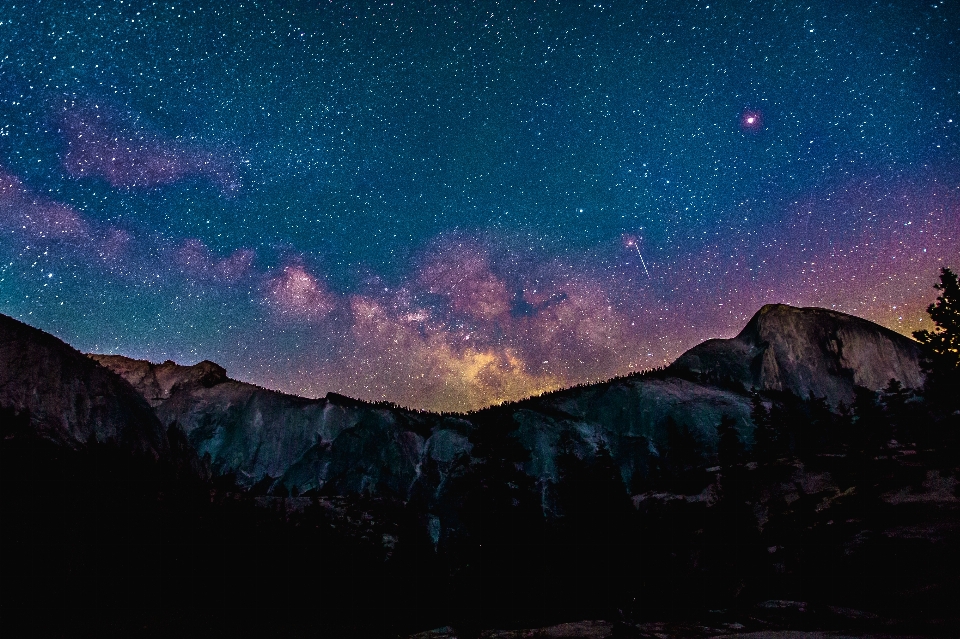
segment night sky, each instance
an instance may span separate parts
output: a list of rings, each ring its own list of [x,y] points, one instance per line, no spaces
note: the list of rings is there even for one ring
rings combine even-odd
[[[960,267],[960,7],[957,2],[553,2],[194,2],[0,0],[0,311],[54,334],[82,350],[189,364],[210,358],[235,378],[314,398],[330,391],[426,409],[461,410],[662,365],[705,338],[733,336],[764,303],[821,306],[859,315],[904,333],[923,327],[940,266]]]

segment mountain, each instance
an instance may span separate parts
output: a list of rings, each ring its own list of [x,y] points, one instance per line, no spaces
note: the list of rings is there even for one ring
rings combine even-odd
[[[425,413],[378,406],[330,393],[326,398],[313,400],[281,393],[227,378],[225,370],[208,361],[191,366],[179,366],[171,362],[159,364],[117,356],[92,355],[93,359],[127,379],[152,405],[163,424],[179,423],[200,456],[209,455],[213,471],[220,474],[236,473],[238,484],[250,486],[270,477],[301,492],[324,486],[337,493],[373,492],[407,496],[417,476],[417,468],[425,455],[451,455],[465,446],[466,438],[461,434],[471,427],[466,421]]]
[[[747,389],[788,391],[805,398],[812,393],[833,403],[850,402],[855,384],[880,390],[894,377],[910,388],[922,384],[918,350],[914,341],[865,320],[823,309],[771,305],[763,307],[734,339],[708,341],[683,354],[668,370],[564,390],[463,416],[445,416],[361,402],[333,394],[314,400],[288,395],[229,379],[222,367],[207,361],[191,366],[133,360],[120,356],[92,355],[93,359],[123,377],[152,405],[163,425],[180,424],[199,455],[209,455],[214,473],[236,473],[238,483],[249,486],[267,480],[301,492],[318,488],[337,494],[361,492],[409,497],[418,481],[431,491],[438,489],[459,456],[472,451],[471,435],[480,423],[506,423],[516,428],[516,437],[531,454],[524,471],[539,481],[556,480],[556,457],[562,438],[575,448],[577,455],[592,456],[601,441],[609,450],[627,484],[646,472],[646,460],[666,448],[672,424],[691,430],[702,453],[709,456],[716,450],[717,426],[724,417],[732,418],[742,440],[752,442],[751,401]]]
[[[125,450],[147,454],[156,458],[169,449],[169,443],[160,422],[143,397],[122,378],[51,335],[4,315],[0,315],[0,408],[16,414],[27,414],[33,430],[43,438],[71,448],[78,448],[90,441],[115,443]]]
[[[515,436],[532,455],[524,470],[540,482],[557,479],[555,460],[562,437],[581,455],[591,456],[601,441],[608,448],[627,484],[644,471],[645,457],[658,455],[666,445],[670,423],[690,429],[704,454],[712,456],[717,440],[716,427],[724,416],[732,418],[742,440],[752,442],[751,400],[746,390],[789,391],[801,397],[818,396],[832,404],[851,403],[855,385],[880,390],[894,377],[908,387],[919,387],[923,381],[917,345],[912,340],[865,320],[825,309],[765,305],[735,338],[710,340],[686,352],[666,370],[556,392],[467,415],[446,416],[357,401],[332,393],[318,400],[292,396],[230,379],[223,368],[209,360],[185,367],[169,361],[159,364],[113,355],[85,356],[53,337],[10,318],[0,316],[0,407],[29,412],[36,429],[52,440],[77,446],[93,436],[99,441],[116,440],[133,449],[159,454],[169,446],[165,431],[176,422],[200,457],[207,454],[214,474],[235,474],[239,484],[250,486],[266,480],[302,492],[317,488],[337,494],[364,492],[408,497],[419,480],[438,487],[458,457],[472,451],[471,436],[479,424],[494,422],[515,426]]]
[[[371,583],[360,580],[384,564],[380,542],[386,516],[375,522],[327,499],[297,520],[305,523],[299,536],[284,514],[265,508],[253,491],[239,490],[228,478],[211,476],[180,429],[160,421],[147,401],[122,377],[53,336],[5,316],[0,316],[0,509],[0,572],[14,588],[6,588],[0,632],[9,637],[28,627],[39,636],[195,636],[201,627],[205,637],[259,635],[301,636],[304,625],[313,628],[323,618],[324,636],[372,636],[369,631],[337,632],[336,625],[377,625],[378,615],[358,613],[357,591]],[[222,370],[214,366],[176,367],[188,370],[170,383],[161,364],[161,374],[137,382],[153,398],[183,393],[185,380],[200,387],[216,383]],[[291,582],[312,583],[308,588],[275,587],[281,567],[304,576]],[[250,583],[256,591],[252,596],[235,590],[238,583]],[[287,606],[279,615],[243,612],[272,609]]]
[[[789,391],[801,397],[812,395],[825,398],[834,406],[841,402],[851,405],[855,385],[875,390],[885,387],[892,377],[908,388],[919,388],[923,382],[923,375],[919,365],[920,351],[916,342],[900,334],[860,318],[820,308],[797,308],[781,304],[763,306],[735,338],[709,340],[687,351],[671,365],[670,370],[677,375],[717,383],[742,385],[746,389]]]
[[[65,630],[119,628],[118,634],[191,634],[198,626],[241,635],[260,623],[267,634],[313,634],[339,623],[344,636],[372,636],[369,626],[384,623],[383,636],[450,624],[475,637],[482,627],[618,617],[617,636],[646,636],[649,621],[732,610],[731,628],[777,629],[830,624],[876,629],[955,628],[955,594],[960,591],[960,471],[956,464],[958,420],[931,412],[927,397],[895,389],[873,395],[858,392],[855,412],[831,412],[823,401],[802,401],[811,394],[843,402],[858,384],[881,389],[894,376],[910,387],[922,381],[915,344],[876,325],[826,310],[764,306],[736,338],[702,343],[666,368],[553,393],[464,415],[440,415],[354,400],[332,393],[318,400],[294,397],[230,379],[222,367],[207,361],[190,366],[80,353],[55,338],[10,319],[0,317],[0,457],[3,539],[14,551],[0,556],[0,569],[19,584],[9,608]],[[162,461],[155,465],[128,451],[146,451]],[[766,435],[753,445],[755,417]],[[771,407],[765,422],[756,397]]]
[[[226,371],[220,366],[207,360],[192,366],[180,366],[169,360],[159,365],[143,360],[135,360],[121,356],[103,355],[92,355],[91,358],[122,377],[153,407],[157,407],[170,397],[174,391],[185,390],[201,387],[208,388],[227,380]]]

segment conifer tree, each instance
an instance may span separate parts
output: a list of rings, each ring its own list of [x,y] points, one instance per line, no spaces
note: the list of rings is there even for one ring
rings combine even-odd
[[[920,343],[923,354],[922,366],[927,374],[925,388],[927,399],[948,414],[960,409],[960,394],[956,393],[960,385],[960,283],[956,274],[948,268],[942,268],[940,276],[940,282],[933,287],[941,292],[936,301],[926,309],[935,326],[933,330],[922,330],[914,332],[914,336]]]
[[[759,534],[752,506],[753,499],[749,485],[747,468],[743,465],[744,447],[732,417],[723,415],[717,429],[719,438],[718,451],[720,474],[718,479],[719,499],[717,506],[706,526],[706,533],[711,541],[709,547],[705,550],[704,563],[707,570],[713,573],[719,584],[723,595],[735,598],[753,575],[757,573],[758,566],[763,558],[759,553]]]
[[[663,429],[664,435],[660,448],[660,467],[662,471],[662,488],[686,494],[696,494],[704,488],[703,473],[699,472],[705,465],[704,452],[702,444],[687,425],[677,423],[671,416],[665,420]]]
[[[907,444],[913,442],[916,438],[916,434],[920,430],[917,417],[917,407],[911,403],[912,393],[904,387],[899,380],[891,378],[887,386],[881,393],[880,398],[891,428],[891,434],[900,444]]]
[[[743,462],[744,447],[735,426],[735,421],[731,416],[724,415],[717,429],[719,438],[718,447],[718,458],[720,466],[724,469],[731,468]]]
[[[735,427],[735,421],[732,417],[724,415],[717,428],[718,436],[718,462],[720,466],[719,488],[721,502],[738,501],[743,498],[744,488],[744,474],[742,466],[744,459],[744,446]]]
[[[758,393],[754,393],[751,398],[752,403],[751,418],[755,425],[754,436],[755,443],[752,456],[758,462],[762,464],[770,463],[780,457],[781,443],[781,438],[773,425],[771,414]]]
[[[803,411],[806,423],[799,433],[799,456],[806,461],[812,460],[818,454],[823,452],[833,444],[836,438],[837,416],[832,410],[824,397],[816,397],[811,393],[808,400],[803,404]]]

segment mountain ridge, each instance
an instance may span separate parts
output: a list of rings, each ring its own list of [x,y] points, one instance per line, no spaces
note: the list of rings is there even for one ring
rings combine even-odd
[[[896,378],[907,388],[919,388],[923,384],[920,347],[915,341],[896,332],[858,317],[826,309],[794,307],[782,304],[770,304],[762,307],[734,338],[708,340],[682,354],[667,370],[766,391],[789,391],[802,397],[813,396],[824,398],[834,407],[842,402],[848,405],[853,401],[855,385],[877,390]]]
[[[382,493],[408,498],[419,481],[442,482],[459,457],[471,455],[471,434],[484,422],[506,423],[530,455],[524,471],[541,483],[556,480],[556,459],[562,438],[588,457],[602,443],[611,453],[627,485],[645,469],[636,443],[644,440],[653,456],[666,445],[666,431],[671,423],[690,429],[707,456],[717,449],[717,423],[728,418],[748,445],[752,442],[751,391],[788,391],[802,398],[820,396],[832,404],[849,403],[858,384],[878,391],[894,377],[910,388],[922,384],[919,347],[912,340],[866,320],[826,309],[765,305],[733,339],[708,340],[682,354],[670,367],[557,391],[465,414],[441,414],[355,400],[332,392],[319,399],[298,397],[230,379],[222,366],[206,360],[187,367],[168,361],[158,364],[117,355],[83,355],[50,335],[6,317],[0,324],[0,358],[7,378],[0,378],[0,406],[31,412],[40,429],[53,439],[76,446],[93,433],[101,440],[123,435],[123,419],[101,417],[101,413],[132,415],[131,446],[159,455],[169,445],[164,432],[176,424],[199,456],[209,455],[214,474],[235,474],[240,484],[250,486],[268,479],[289,489]]]
[[[169,443],[160,421],[141,395],[127,381],[52,335],[4,315],[0,315],[0,407],[19,413],[28,413],[33,427],[39,434],[59,444],[74,448],[82,446],[92,439],[101,443],[112,441],[129,450],[158,457],[169,449]]]
[[[664,430],[670,422],[690,428],[709,455],[716,448],[716,426],[724,418],[732,419],[743,442],[752,442],[750,390],[789,391],[801,397],[824,397],[833,405],[851,400],[856,385],[867,385],[878,391],[894,376],[909,387],[922,384],[918,346],[911,340],[864,319],[824,309],[769,305],[762,307],[734,339],[707,341],[685,352],[670,367],[557,391],[469,413],[444,414],[366,402],[331,393],[319,399],[301,398],[230,379],[219,365],[206,361],[190,366],[158,364],[116,356],[90,356],[127,379],[150,402],[163,425],[178,423],[200,455],[209,453],[215,473],[236,473],[240,482],[250,485],[269,477],[290,489],[385,492],[405,498],[429,473],[441,483],[459,455],[470,455],[470,435],[480,423],[505,419],[531,456],[524,469],[540,482],[556,479],[555,461],[562,437],[571,440],[585,456],[593,453],[601,442],[610,450],[627,484],[643,470],[634,449],[637,441],[646,440],[654,453],[666,444]]]

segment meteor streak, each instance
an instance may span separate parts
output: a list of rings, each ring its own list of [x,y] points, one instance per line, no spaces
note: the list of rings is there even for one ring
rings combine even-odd
[[[632,235],[624,234],[622,237],[622,241],[625,247],[631,247],[635,249],[640,259],[645,272],[649,279],[650,274],[639,248],[639,237]]]
[[[651,277],[641,253],[640,252],[639,247],[635,242],[634,246],[641,260],[641,263],[648,278]]]

